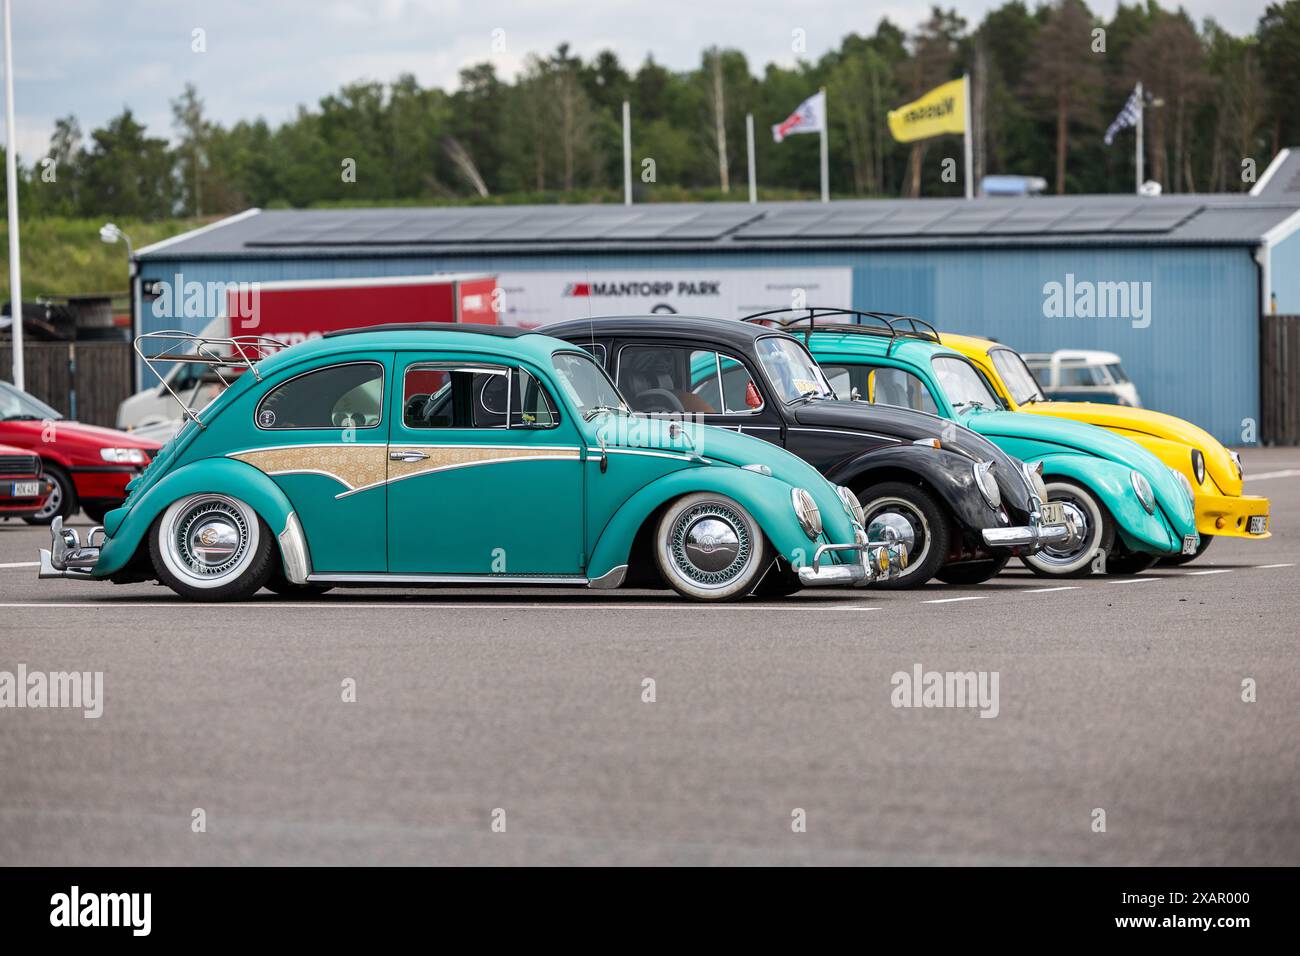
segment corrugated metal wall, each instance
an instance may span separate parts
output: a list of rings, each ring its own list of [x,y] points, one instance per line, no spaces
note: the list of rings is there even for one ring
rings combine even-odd
[[[186,281],[240,281],[394,275],[455,271],[571,270],[579,280],[586,269],[788,268],[803,266],[851,266],[853,271],[855,307],[914,313],[946,330],[991,336],[1025,351],[1048,351],[1058,348],[1093,348],[1118,352],[1147,405],[1196,422],[1226,443],[1240,444],[1245,420],[1260,420],[1258,272],[1249,251],[1240,247],[1186,248],[1150,247],[1074,249],[863,251],[782,251],[628,255],[622,254],[400,258],[369,258],[178,261],[150,260],[141,264],[144,280],[169,280],[179,271]],[[1045,316],[1045,285],[1066,282],[1069,274],[1076,282],[1150,282],[1148,326],[1133,318],[1056,318]],[[210,317],[155,318],[146,303],[142,319],[146,330],[177,325],[198,332]]]

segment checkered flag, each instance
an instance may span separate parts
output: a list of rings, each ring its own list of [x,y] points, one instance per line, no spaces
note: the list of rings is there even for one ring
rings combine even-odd
[[[1115,135],[1124,129],[1136,126],[1141,112],[1140,85],[1134,90],[1117,116],[1108,128],[1104,136],[1104,143],[1108,146],[1112,145]]]

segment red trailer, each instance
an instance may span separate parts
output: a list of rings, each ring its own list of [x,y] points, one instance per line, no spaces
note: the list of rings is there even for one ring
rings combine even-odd
[[[456,322],[497,325],[498,315],[494,308],[497,286],[495,276],[475,273],[310,280],[288,280],[231,285],[226,291],[226,315],[229,320],[229,335],[259,335],[276,339],[291,345],[333,330],[396,322]]]

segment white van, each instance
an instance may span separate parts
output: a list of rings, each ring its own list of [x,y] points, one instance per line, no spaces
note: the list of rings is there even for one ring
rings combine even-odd
[[[1142,407],[1137,390],[1122,368],[1120,357],[1115,353],[1090,350],[1058,350],[1051,353],[1028,353],[1023,356],[1047,397],[1056,401],[1081,401]]]

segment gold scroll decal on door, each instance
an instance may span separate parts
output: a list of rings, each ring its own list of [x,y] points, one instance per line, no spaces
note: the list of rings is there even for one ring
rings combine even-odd
[[[469,466],[527,460],[579,459],[580,449],[569,446],[438,446],[395,444],[390,446],[341,443],[328,445],[301,445],[236,452],[227,456],[247,463],[271,476],[294,474],[317,474],[332,478],[346,488],[336,498],[421,474]],[[409,460],[389,458],[390,448],[394,455],[409,453]]]

